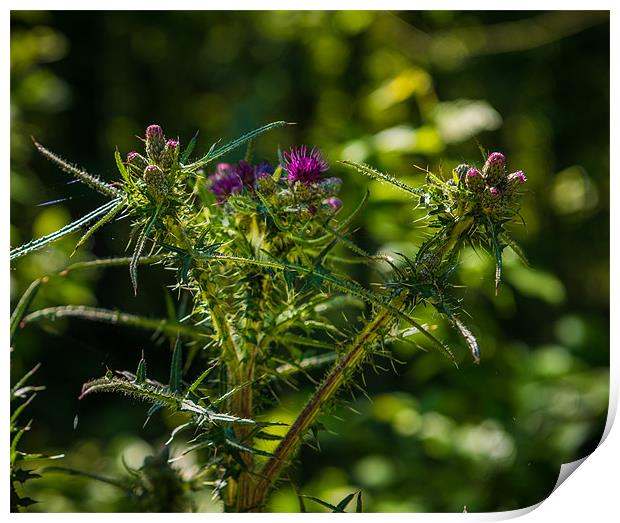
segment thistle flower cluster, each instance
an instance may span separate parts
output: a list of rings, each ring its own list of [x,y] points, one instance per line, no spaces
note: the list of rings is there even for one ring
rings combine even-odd
[[[473,195],[475,200],[479,202],[486,213],[491,214],[501,210],[512,202],[518,193],[518,188],[527,181],[527,177],[521,170],[508,174],[506,168],[506,158],[502,152],[492,152],[488,156],[481,170],[468,164],[461,164],[454,169],[454,176],[458,180],[459,186],[467,188]]]
[[[332,215],[339,211],[343,202],[337,197],[342,183],[341,179],[336,177],[323,177],[322,175],[329,170],[329,166],[318,149],[314,148],[309,151],[306,146],[300,146],[282,154],[282,163],[275,171],[266,160],[254,166],[244,160],[234,164],[220,163],[208,180],[208,189],[215,195],[218,202],[225,203],[231,196],[243,194],[253,197],[258,193],[270,207],[279,213],[285,213],[303,220],[316,216]]]
[[[178,139],[166,139],[162,127],[155,124],[146,128],[144,141],[145,145],[145,156],[134,150],[128,153],[125,162],[129,172],[138,178],[142,178],[151,197],[158,201],[162,200],[169,190],[172,182],[172,171],[178,167],[180,143]]]

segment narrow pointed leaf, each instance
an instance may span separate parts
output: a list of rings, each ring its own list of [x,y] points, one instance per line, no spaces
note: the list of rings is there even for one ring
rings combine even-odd
[[[32,282],[20,299],[10,317],[10,339],[11,343],[16,332],[23,318],[26,314],[33,300],[37,293],[42,282],[41,278]]]
[[[11,389],[11,399],[15,399],[17,391],[19,391],[31,376],[35,374],[40,367],[42,363],[38,363],[20,379],[18,381]]]
[[[139,260],[143,251],[151,230],[155,223],[159,213],[159,207],[154,213],[146,225],[141,232],[136,244],[129,267],[131,281],[133,286],[134,294],[137,295],[138,281],[137,269],[139,264],[138,260]]]
[[[80,181],[104,195],[115,198],[123,194],[120,190],[109,184],[102,181],[96,176],[90,174],[85,171],[74,166],[50,151],[34,140],[34,145],[40,153],[54,163],[61,169],[76,178]]]
[[[390,175],[379,171],[365,164],[346,160],[340,162],[375,180],[390,184],[413,196],[419,197],[419,195],[414,188]]]
[[[281,121],[277,121],[264,126],[248,133],[219,148],[215,148],[210,151],[204,156],[197,161],[187,166],[186,169],[191,170],[195,170],[202,167],[217,158],[233,150],[254,138],[270,130],[287,125],[287,122]]]
[[[181,156],[180,161],[181,164],[185,164],[188,160],[192,153],[195,147],[199,135],[199,131],[196,131],[195,135],[192,138],[184,151]]]
[[[362,493],[360,490],[357,494],[356,507],[356,513],[363,513],[362,494]]]
[[[138,385],[144,384],[146,381],[147,374],[146,373],[146,360],[142,357],[138,365],[136,372],[136,376],[134,382]]]
[[[125,182],[129,182],[130,178],[125,165],[122,160],[120,153],[117,148],[115,152],[115,159],[118,170]]]
[[[505,244],[510,247],[512,251],[516,254],[523,264],[529,267],[530,263],[525,254],[522,248],[511,236],[506,233],[501,233],[499,236],[501,241]]]
[[[97,222],[82,236],[76,245],[71,255],[72,257],[78,249],[100,228],[104,225],[110,221],[122,210],[125,205],[125,201],[122,200]]]
[[[344,498],[338,503],[337,507],[339,510],[344,512],[348,505],[353,499],[357,493],[353,493],[348,495]]]
[[[114,258],[105,258],[73,263],[65,268],[59,273],[61,276],[65,276],[71,272],[91,269],[112,267],[127,266],[131,264],[133,257],[116,257]],[[166,259],[166,254],[159,254],[157,255],[140,257],[136,262],[141,265],[157,263]]]
[[[170,376],[169,384],[170,388],[173,392],[180,392],[182,387],[182,345],[178,336],[174,346],[172,357]]]
[[[107,213],[113,208],[119,204],[121,200],[117,199],[110,201],[79,219],[50,234],[34,240],[14,249],[10,253],[10,261],[40,249],[53,242],[77,230],[91,222],[97,218]]]

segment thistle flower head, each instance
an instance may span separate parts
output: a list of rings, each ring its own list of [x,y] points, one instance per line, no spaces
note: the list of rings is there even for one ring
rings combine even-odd
[[[135,151],[130,151],[127,155],[126,159],[126,163],[133,163],[138,157],[139,159],[139,153],[138,153]]]
[[[506,160],[504,154],[497,152],[492,152],[487,158],[482,170],[484,176],[490,185],[497,185],[504,179],[506,170]]]
[[[527,181],[527,177],[523,171],[520,170],[515,172],[508,175],[507,179],[509,184],[512,185],[516,185],[525,183]]]
[[[248,162],[244,160],[240,160],[236,165],[232,166],[232,169],[237,175],[241,180],[244,186],[249,188],[253,187],[255,176],[255,167]]]
[[[320,150],[314,148],[308,153],[306,146],[303,145],[297,148],[291,148],[290,151],[283,154],[283,167],[286,172],[286,179],[292,182],[301,182],[308,184],[316,182],[320,179],[320,175],[328,170],[329,166],[322,156]]]
[[[163,167],[167,168],[171,168],[178,159],[179,151],[179,141],[174,139],[168,139],[165,144],[163,153],[161,156],[161,163]]]
[[[147,140],[163,139],[164,135],[162,127],[156,124],[152,124],[154,125],[149,125],[146,130],[145,135]]]
[[[147,127],[145,134],[146,147],[145,145],[147,156],[151,162],[158,163],[165,148],[165,139],[162,127],[155,124]]]
[[[484,188],[485,182],[484,178],[480,170],[471,166],[466,172],[464,178],[464,182],[467,188],[475,192],[480,192]]]
[[[500,152],[494,152],[490,153],[487,159],[486,164],[492,166],[505,166],[506,162],[506,160],[504,154]]]
[[[230,164],[226,163],[219,163],[216,168],[216,172],[208,177],[208,189],[215,195],[218,202],[223,202],[232,194],[241,192],[243,188],[243,182],[238,174]]]

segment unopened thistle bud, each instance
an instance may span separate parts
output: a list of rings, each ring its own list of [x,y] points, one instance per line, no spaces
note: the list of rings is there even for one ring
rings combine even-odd
[[[179,140],[170,139],[166,141],[162,158],[162,162],[165,167],[168,168],[170,167],[177,161],[179,152]]]
[[[493,152],[488,157],[483,167],[482,173],[489,185],[494,186],[500,183],[504,179],[506,170],[506,163],[505,156],[499,152]]]
[[[297,218],[300,222],[304,222],[310,220],[316,214],[317,210],[315,206],[311,204],[306,205],[301,205],[297,214]]]
[[[163,129],[158,125],[150,125],[146,130],[145,136],[146,140],[146,153],[148,158],[155,163],[159,162],[164,151],[165,147],[165,139]]]
[[[166,193],[166,185],[163,171],[158,166],[150,164],[144,169],[144,180],[150,193],[156,200],[160,200]]]
[[[474,191],[478,191],[484,187],[484,180],[482,174],[478,169],[474,168],[469,168],[466,173],[465,178],[465,184],[469,189]]]
[[[274,198],[276,207],[286,207],[294,203],[295,199],[291,190],[289,189],[282,189],[276,193]]]

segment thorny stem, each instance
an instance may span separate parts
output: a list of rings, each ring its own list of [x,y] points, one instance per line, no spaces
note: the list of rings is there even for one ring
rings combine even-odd
[[[258,274],[250,275],[247,296],[248,303],[245,314],[245,324],[246,340],[244,346],[244,357],[239,366],[239,373],[244,382],[235,385],[241,385],[242,389],[233,396],[232,412],[237,412],[240,417],[252,419],[254,415],[253,394],[252,384],[261,348],[261,333],[263,326],[261,315],[270,280]],[[253,454],[245,451],[242,455],[245,466],[238,479],[236,502],[237,512],[247,512],[252,510],[252,500],[256,482],[255,477],[255,463]],[[240,426],[236,428],[236,436],[245,444],[253,446],[253,441],[245,441],[251,436],[252,428]]]
[[[316,421],[323,406],[331,399],[344,383],[348,375],[362,360],[366,353],[365,348],[377,340],[383,330],[394,318],[390,310],[382,309],[374,318],[358,335],[329,373],[312,397],[305,406],[276,449],[273,456],[268,460],[259,473],[260,478],[254,490],[249,510],[257,511],[262,508],[269,490],[278,478],[283,468],[288,465],[304,434]],[[404,297],[396,297],[392,303],[393,307],[400,307],[403,303]]]

